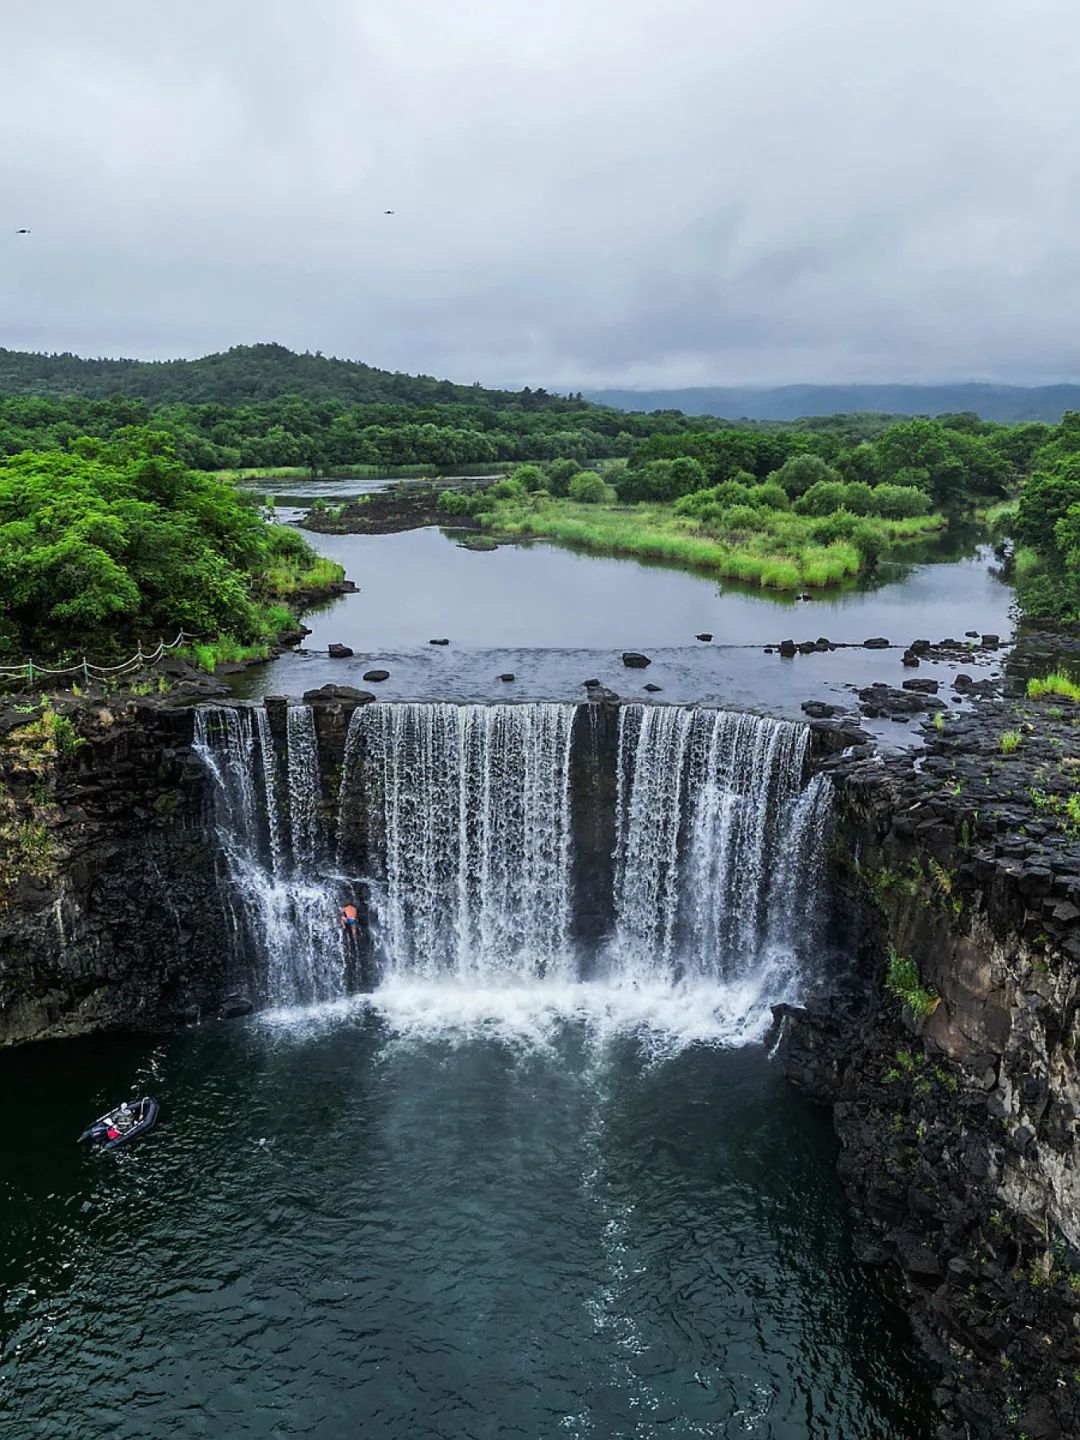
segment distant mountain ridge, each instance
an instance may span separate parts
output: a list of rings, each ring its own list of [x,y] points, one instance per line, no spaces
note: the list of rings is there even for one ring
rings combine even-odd
[[[573,402],[540,389],[512,392],[387,371],[358,362],[309,353],[297,353],[273,342],[235,347],[199,358],[158,361],[80,357],[69,353],[51,354],[0,349],[0,394],[15,395],[81,396],[99,400],[118,394],[156,404],[170,403],[244,405],[294,395],[315,402],[337,400],[347,404],[408,403],[424,404],[461,403],[537,409],[581,408],[580,398]]]
[[[586,400],[626,410],[677,409],[688,415],[709,415],[732,420],[780,421],[837,414],[882,413],[901,415],[931,415],[973,411],[984,419],[1006,423],[1029,421],[1059,422],[1065,410],[1080,409],[1080,384],[1061,384],[1028,387],[971,382],[945,385],[790,385],[770,388],[700,387],[665,390],[608,389],[584,391]]]

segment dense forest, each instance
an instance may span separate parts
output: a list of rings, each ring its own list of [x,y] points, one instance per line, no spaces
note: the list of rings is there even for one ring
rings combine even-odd
[[[560,398],[541,389],[511,392],[386,371],[362,363],[314,354],[293,352],[275,343],[238,346],[194,360],[145,361],[132,359],[84,358],[69,353],[49,354],[0,349],[0,393],[15,395],[44,395],[104,398],[118,394],[156,404],[202,404],[210,402],[233,406],[253,404],[287,395],[318,402],[336,400],[346,404],[480,404],[501,408],[561,409],[581,404],[581,396]]]
[[[108,438],[130,427],[152,426],[172,434],[179,456],[192,468],[208,470],[303,466],[315,471],[361,465],[390,466],[426,464],[445,467],[570,456],[583,460],[629,455],[637,439],[687,429],[686,417],[631,416],[590,406],[501,408],[479,401],[420,405],[403,402],[356,405],[291,397],[235,406],[217,402],[194,405],[171,403],[154,406],[143,400],[117,396],[99,400],[80,397],[0,396],[0,457],[27,449],[63,447],[82,434]]]
[[[178,460],[168,434],[134,430],[112,440],[78,439],[68,449],[27,452],[0,463],[0,654],[18,659],[28,655],[38,659],[91,650],[100,658],[128,650],[132,639],[184,630],[210,640],[226,635],[238,644],[264,641],[292,623],[288,598],[340,579],[341,568],[316,556],[300,533],[286,526],[268,524],[254,500],[232,483],[190,470]]]
[[[1029,386],[978,383],[932,385],[878,384],[834,385],[790,385],[775,387],[696,387],[666,390],[600,390],[585,392],[595,402],[627,410],[677,409],[689,415],[782,422],[804,416],[868,411],[903,416],[938,416],[946,413],[971,412],[983,419],[1012,424],[1028,421],[1060,422],[1065,412],[1080,407],[1080,384]]]

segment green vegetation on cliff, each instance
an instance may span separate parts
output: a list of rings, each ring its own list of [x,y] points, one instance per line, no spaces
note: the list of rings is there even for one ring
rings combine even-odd
[[[107,440],[77,438],[69,449],[22,453],[0,463],[0,654],[44,658],[87,648],[102,656],[126,649],[133,638],[186,630],[212,640],[228,635],[240,643],[258,641],[279,631],[290,614],[281,601],[341,578],[340,568],[320,559],[297,532],[265,521],[256,504],[233,485],[188,469],[177,459],[169,434],[132,429]]]

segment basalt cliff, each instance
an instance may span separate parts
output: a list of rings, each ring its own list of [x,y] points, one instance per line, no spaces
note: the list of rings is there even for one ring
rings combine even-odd
[[[856,752],[834,763],[837,826],[831,863],[838,949],[853,961],[841,991],[814,1005],[777,1011],[777,1055],[787,1074],[808,1094],[831,1105],[841,1148],[839,1167],[858,1219],[861,1259],[899,1268],[917,1334],[938,1376],[939,1436],[1039,1440],[1080,1435],[1080,1075],[1080,848],[1074,816],[1080,751],[1080,705],[993,697],[925,729],[925,750],[891,758]]]

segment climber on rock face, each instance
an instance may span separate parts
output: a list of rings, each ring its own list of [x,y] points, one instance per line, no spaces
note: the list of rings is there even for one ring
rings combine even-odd
[[[343,933],[350,938],[354,937],[358,929],[358,913],[355,905],[349,903],[342,906],[340,913],[340,923]]]

